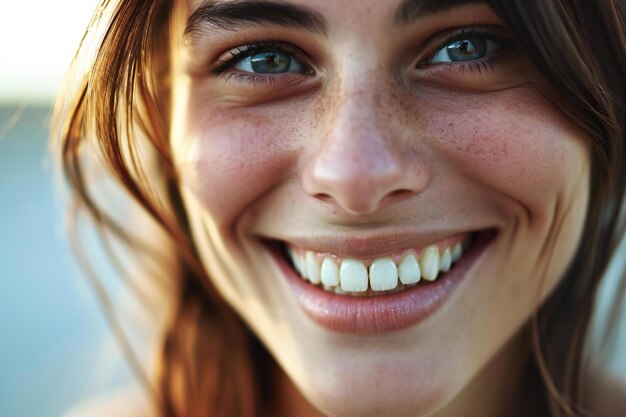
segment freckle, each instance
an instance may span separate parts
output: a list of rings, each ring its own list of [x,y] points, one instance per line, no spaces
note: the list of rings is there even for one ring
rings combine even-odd
[[[502,143],[499,149],[500,155],[505,157],[509,155],[509,147],[508,143],[504,142],[506,143]]]

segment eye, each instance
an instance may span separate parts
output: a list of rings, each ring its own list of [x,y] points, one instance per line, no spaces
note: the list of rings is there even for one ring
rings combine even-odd
[[[471,61],[482,59],[503,49],[503,43],[495,39],[491,39],[485,35],[465,35],[449,41],[448,40],[446,45],[438,50],[427,60],[427,64],[447,63]]]
[[[276,50],[277,51],[266,51],[257,53],[241,59],[235,63],[234,68],[238,69],[242,71],[260,74],[271,74],[293,72],[304,72],[304,66],[294,57],[288,53]]]
[[[215,75],[216,79],[240,88],[255,88],[263,92],[267,88],[274,92],[284,94],[295,91],[295,87],[312,79],[315,74],[312,64],[312,60],[306,52],[291,43],[271,40],[248,43],[226,51],[219,56],[210,72]]]
[[[288,44],[280,42],[268,41],[247,44],[228,51],[218,60],[218,64],[214,70],[215,73],[221,73],[233,69],[238,70],[240,74],[257,74],[266,75],[292,73],[304,73],[309,71],[307,66],[303,64],[301,59],[302,53],[296,48]]]
[[[532,74],[534,69],[526,55],[518,47],[515,41],[506,28],[496,25],[475,27],[464,27],[448,32],[442,32],[432,37],[418,52],[416,60],[411,63],[411,71],[407,73],[413,82],[425,82],[448,90],[469,92],[480,91],[495,91],[528,82],[528,76]]]

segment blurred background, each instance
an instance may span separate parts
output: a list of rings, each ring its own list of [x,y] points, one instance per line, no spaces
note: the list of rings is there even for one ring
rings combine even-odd
[[[73,404],[96,393],[126,384],[131,377],[114,340],[110,335],[94,293],[75,265],[65,237],[60,181],[54,181],[53,164],[48,154],[48,128],[52,103],[64,73],[76,50],[96,5],[96,0],[55,0],[3,1],[0,16],[0,327],[0,417],[46,417],[59,416]]]
[[[72,405],[95,394],[131,384],[133,379],[108,328],[94,292],[73,262],[64,230],[61,181],[54,181],[53,163],[48,153],[48,131],[51,107],[65,70],[70,62],[97,2],[93,0],[31,0],[25,2],[3,1],[0,16],[0,154],[0,417],[46,417],[59,416]],[[608,365],[610,372],[626,380],[626,318],[619,333],[620,345]],[[604,323],[603,300],[614,297],[615,279],[603,287],[597,323]],[[613,266],[614,273],[624,267],[625,255],[621,255]],[[626,254],[626,248],[623,244],[620,254]]]

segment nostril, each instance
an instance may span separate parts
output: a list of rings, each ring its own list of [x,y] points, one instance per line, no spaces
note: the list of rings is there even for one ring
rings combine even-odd
[[[326,203],[331,203],[333,199],[329,194],[319,193],[315,194],[312,196],[317,199]]]
[[[328,193],[318,192],[309,194],[314,198],[319,201],[326,204],[341,207],[351,213],[367,214],[384,207],[401,201],[410,199],[417,192],[408,188],[402,188],[389,191],[385,193],[370,187],[363,187],[353,183],[352,186],[348,187],[344,190],[338,190],[333,193]]]
[[[382,208],[391,204],[399,202],[403,200],[407,200],[416,194],[413,190],[407,189],[398,189],[400,190],[395,190],[389,193],[382,198],[378,204],[378,208]]]
[[[408,197],[413,194],[415,192],[409,189],[399,189],[401,190],[396,190],[391,192],[388,196],[388,197],[397,198],[401,198]]]

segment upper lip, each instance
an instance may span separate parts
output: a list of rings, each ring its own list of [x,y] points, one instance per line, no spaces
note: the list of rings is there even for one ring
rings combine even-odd
[[[406,249],[426,247],[446,239],[459,235],[470,235],[474,231],[458,231],[448,232],[434,232],[413,234],[409,233],[397,234],[377,234],[365,237],[361,236],[335,235],[310,237],[296,236],[281,238],[271,238],[275,241],[279,240],[285,243],[304,249],[322,253],[330,253],[342,258],[374,258],[388,255],[394,252]]]

